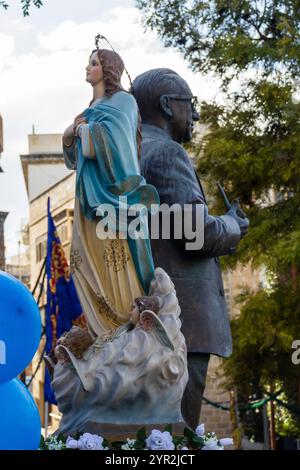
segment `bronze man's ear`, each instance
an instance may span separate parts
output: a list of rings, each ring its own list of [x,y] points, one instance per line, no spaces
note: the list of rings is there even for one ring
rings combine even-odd
[[[160,107],[165,114],[169,117],[171,118],[173,117],[173,113],[170,107],[170,101],[168,96],[167,95],[163,95],[160,97],[159,104],[160,102]]]

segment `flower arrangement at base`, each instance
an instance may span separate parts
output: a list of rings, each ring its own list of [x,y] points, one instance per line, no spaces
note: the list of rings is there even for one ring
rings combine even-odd
[[[62,435],[55,436],[51,436],[47,439],[41,438],[40,450],[126,450],[130,451],[137,450],[150,450],[154,451],[171,450],[178,450],[182,451],[189,450],[224,450],[225,446],[233,445],[233,438],[228,438],[218,439],[214,432],[205,434],[205,428],[204,424],[200,424],[195,431],[185,427],[183,435],[172,435],[172,425],[167,425],[162,432],[154,428],[148,436],[145,426],[138,431],[135,439],[126,438],[126,441],[114,441],[110,443],[101,436],[94,434],[84,433],[66,437]]]

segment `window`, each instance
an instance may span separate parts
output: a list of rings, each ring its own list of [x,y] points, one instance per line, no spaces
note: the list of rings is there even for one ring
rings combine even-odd
[[[42,236],[37,238],[36,241],[36,262],[38,263],[46,257],[47,249],[47,236],[45,235]]]
[[[68,232],[68,221],[66,221],[64,222],[58,226],[57,227],[57,232],[58,236],[60,239],[61,243],[65,243],[65,242],[69,241]]]

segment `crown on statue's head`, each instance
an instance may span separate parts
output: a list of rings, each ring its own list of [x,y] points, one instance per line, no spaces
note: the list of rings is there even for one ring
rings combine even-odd
[[[99,43],[101,40],[105,40],[110,46],[113,49],[111,45],[109,43],[107,39],[102,35],[98,33],[95,37],[95,45],[98,50],[99,48]]]
[[[95,37],[95,46],[98,51],[99,47],[99,42],[101,41],[105,41],[109,45],[113,52],[116,52],[113,47],[110,43],[106,37],[98,33]],[[124,69],[126,73],[129,80],[130,85],[132,88],[132,81],[128,71],[124,65]]]

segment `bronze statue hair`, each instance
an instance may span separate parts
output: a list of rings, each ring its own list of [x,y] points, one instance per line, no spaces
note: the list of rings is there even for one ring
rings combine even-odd
[[[166,68],[158,68],[149,70],[137,76],[134,80],[130,91],[134,96],[138,104],[143,122],[151,121],[151,118],[157,114],[160,105],[159,104],[160,97],[164,94],[181,93],[185,91],[188,86],[184,80],[173,70]]]

